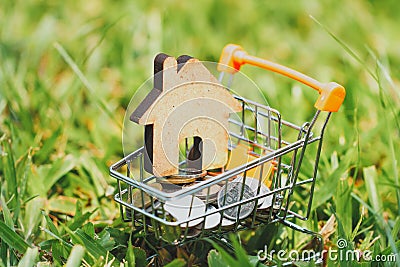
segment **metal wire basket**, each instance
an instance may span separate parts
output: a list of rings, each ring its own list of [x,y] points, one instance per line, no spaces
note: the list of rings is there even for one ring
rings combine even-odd
[[[143,147],[125,157],[110,167],[110,175],[117,179],[118,189],[114,199],[120,204],[121,216],[126,221],[132,221],[135,227],[143,227],[145,232],[169,243],[177,244],[200,237],[220,236],[226,233],[252,228],[264,224],[280,222],[298,231],[316,236],[319,240],[319,250],[323,242],[318,235],[293,223],[292,218],[307,220],[310,214],[322,144],[325,129],[332,112],[337,111],[344,99],[344,88],[334,83],[323,84],[295,71],[274,63],[247,55],[239,46],[229,45],[224,48],[220,63],[222,72],[233,72],[239,69],[242,64],[252,64],[290,77],[306,84],[319,91],[320,96],[316,104],[317,110],[311,121],[298,125],[283,119],[278,110],[238,96],[233,96],[242,104],[242,112],[236,117],[229,118],[230,130],[229,150],[233,151],[241,145],[251,148],[251,160],[233,168],[209,171],[208,176],[197,181],[189,186],[176,186],[161,188],[153,185],[163,183],[165,179],[147,173],[144,169],[144,151]],[[299,175],[305,155],[312,159],[311,174],[309,178]],[[297,193],[302,195],[301,203],[293,196]],[[234,69],[226,68],[226,64]],[[190,148],[186,146],[186,154]],[[269,173],[265,174],[267,168]]]

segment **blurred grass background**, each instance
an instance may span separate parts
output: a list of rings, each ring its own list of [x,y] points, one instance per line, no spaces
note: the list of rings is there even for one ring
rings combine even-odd
[[[304,225],[317,232],[333,213],[340,223],[330,245],[339,237],[344,237],[358,249],[371,249],[376,253],[398,253],[400,221],[399,151],[400,111],[399,69],[400,59],[398,26],[400,22],[398,1],[327,0],[323,1],[174,1],[72,1],[66,2],[27,0],[23,1],[1,1],[0,6],[0,127],[1,147],[0,266],[16,265],[20,262],[62,265],[66,263],[96,265],[131,259],[139,266],[144,263],[143,251],[128,244],[131,229],[120,221],[118,208],[112,199],[116,182],[108,177],[108,166],[122,157],[121,124],[129,100],[139,86],[152,75],[153,57],[161,51],[175,56],[188,54],[203,60],[217,61],[224,44],[239,43],[250,53],[294,68],[322,81],[336,81],[347,88],[347,97],[339,113],[333,115],[328,127],[313,207],[313,218]],[[310,90],[299,90],[295,84],[247,66],[245,71],[264,91],[270,105],[281,111],[284,117],[298,123],[308,120],[314,111],[315,94]],[[205,264],[206,258],[190,258],[191,252],[178,254],[182,260],[174,263]],[[164,252],[164,264],[177,256]],[[309,16],[311,15],[333,33],[333,37]],[[341,266],[355,266],[359,263],[340,262]],[[73,61],[64,60],[69,55]],[[255,253],[247,248],[249,255]]]

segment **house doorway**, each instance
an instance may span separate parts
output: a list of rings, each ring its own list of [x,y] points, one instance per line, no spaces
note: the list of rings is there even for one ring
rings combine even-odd
[[[187,168],[196,170],[201,171],[202,169],[202,159],[203,145],[202,138],[198,136],[192,136],[194,137],[189,137],[185,138],[181,141],[179,145],[180,151],[179,160],[180,164],[180,168]]]

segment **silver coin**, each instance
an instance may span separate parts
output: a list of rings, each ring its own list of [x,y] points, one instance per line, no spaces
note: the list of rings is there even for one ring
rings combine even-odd
[[[236,223],[235,222],[235,221],[230,220],[225,218],[223,218],[221,224],[222,227],[226,227],[231,226]]]
[[[173,193],[178,191],[182,189],[182,186],[180,185],[178,185],[167,182],[163,181],[165,182],[160,183],[162,184],[162,191],[166,193]]]
[[[273,196],[272,194],[263,198],[265,200],[260,204],[262,205],[259,205],[257,209],[266,209],[271,207],[272,205]],[[271,189],[267,188],[265,189],[265,193],[267,193],[271,191],[269,190]]]
[[[232,182],[225,185],[220,191],[218,195],[218,204],[219,208],[221,208],[233,204],[240,202],[240,201],[254,197],[255,195],[254,191],[247,185],[240,182]],[[223,214],[228,219],[236,220],[237,218],[242,219],[250,215],[253,210],[256,202],[252,201],[245,204],[235,206],[231,208],[224,211]]]
[[[215,212],[216,210],[216,208],[212,206],[209,206],[207,209],[207,215],[204,224],[204,229],[211,229],[216,227],[219,225],[221,218],[221,216],[219,212]]]
[[[271,190],[263,183],[258,180],[258,179],[250,177],[246,177],[245,182],[253,191],[255,195],[259,196],[267,193]],[[259,199],[257,203],[258,207],[258,209],[265,209],[271,206],[272,205],[272,201],[273,195],[268,195],[270,196],[264,197]],[[244,178],[244,177],[240,176],[233,181],[235,182],[243,182]]]
[[[182,221],[189,220],[188,223],[182,223],[180,226],[184,228],[188,226],[192,227],[200,223],[204,220],[204,216],[197,219],[193,219],[193,218],[204,215],[206,210],[206,206],[203,201],[196,197],[186,196],[179,199],[175,199],[170,201],[166,201],[164,208],[167,212],[173,216],[178,221]]]

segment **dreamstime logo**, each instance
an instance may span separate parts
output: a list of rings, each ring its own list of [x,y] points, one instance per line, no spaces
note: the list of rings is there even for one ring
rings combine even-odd
[[[333,261],[337,261],[354,262],[354,261],[361,262],[361,261],[368,262],[372,261],[377,262],[397,262],[397,255],[392,253],[387,255],[373,255],[372,251],[368,250],[360,251],[362,250],[349,248],[347,240],[339,238],[336,244],[338,249],[334,249],[330,248],[321,252],[315,251],[299,251],[293,250],[289,251],[283,250],[272,250],[268,251],[268,247],[266,245],[263,250],[258,250],[257,256],[260,261],[272,261],[275,259],[281,261],[306,261],[315,260],[317,263],[322,261],[322,258],[327,258]]]
[[[346,248],[348,245],[347,240],[343,239],[338,239],[337,243],[337,247],[340,249]]]

